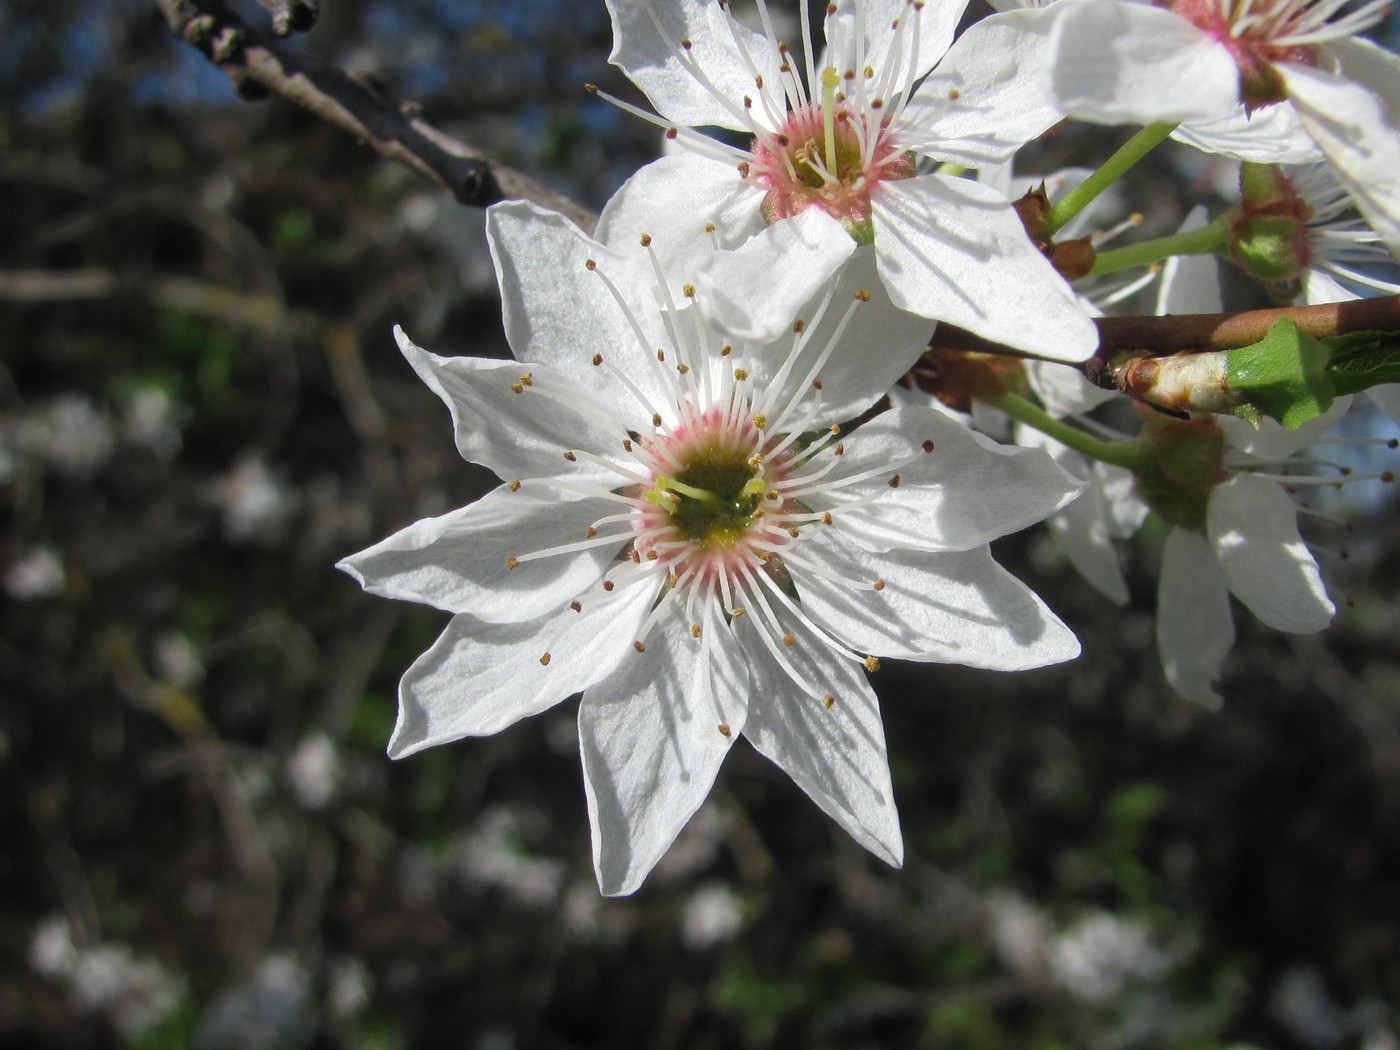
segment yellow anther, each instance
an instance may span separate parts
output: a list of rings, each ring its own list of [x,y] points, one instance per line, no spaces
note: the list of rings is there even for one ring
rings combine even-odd
[[[823,697],[823,704],[826,709],[829,710],[833,707],[835,700],[834,696],[828,694]]]
[[[700,638],[702,634],[702,629],[700,624],[691,624],[690,630],[693,638]]]
[[[783,636],[782,640],[784,647],[791,647],[795,642],[795,635],[788,633]]]
[[[744,381],[749,378],[749,374],[747,370],[742,368],[739,368],[734,370],[734,378],[738,381]]]
[[[509,490],[513,492],[519,491],[521,487],[521,482],[518,480],[512,480],[509,484]]]
[[[880,666],[880,662],[874,655],[867,656],[864,662],[865,669],[869,672],[873,673],[879,670]]]
[[[512,556],[507,558],[507,569],[512,570],[517,569],[520,563],[518,558]]]
[[[821,517],[821,523],[825,525],[831,525],[833,521],[832,515],[828,512],[824,512]]]
[[[762,413],[758,413],[752,417],[751,422],[756,429],[762,430],[766,427],[768,420],[766,414]]]
[[[649,247],[652,242],[651,234],[643,233],[640,238],[640,244],[644,247]]]

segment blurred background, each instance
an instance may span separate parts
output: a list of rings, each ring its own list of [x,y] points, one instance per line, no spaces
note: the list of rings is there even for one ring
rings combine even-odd
[[[1351,529],[1323,523],[1309,533],[1342,607],[1333,629],[1312,638],[1270,633],[1239,609],[1224,712],[1212,716],[1170,694],[1156,662],[1152,610],[1162,530],[1149,527],[1126,553],[1133,603],[1114,609],[1069,571],[1039,529],[999,544],[997,551],[1084,639],[1085,656],[1066,666],[1018,676],[887,663],[877,678],[909,859],[894,872],[856,846],[771,765],[740,743],[708,802],[636,897],[602,900],[593,880],[572,702],[496,736],[387,761],[398,677],[446,624],[443,613],[366,596],[333,563],[415,519],[470,502],[494,480],[456,457],[446,411],[396,353],[392,324],[441,354],[507,355],[480,214],[283,100],[247,102],[143,0],[11,0],[0,9],[0,902],[0,1047],[260,1048],[605,1047],[1400,1048],[1400,515],[1392,485],[1347,502]],[[320,24],[287,44],[421,102],[428,120],[595,208],[659,147],[654,129],[583,93],[584,80],[638,97],[605,60],[611,42],[602,0],[325,0]],[[1149,230],[1171,228],[1192,200],[1214,201],[1221,174],[1184,148],[1145,177]],[[1067,132],[1031,161],[1047,165],[1106,156],[1105,139]]]

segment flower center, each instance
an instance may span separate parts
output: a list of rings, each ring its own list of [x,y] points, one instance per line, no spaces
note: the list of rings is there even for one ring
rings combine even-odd
[[[746,534],[756,520],[755,514],[764,491],[764,481],[741,449],[710,445],[695,450],[672,477],[660,476],[648,496],[657,495],[656,502],[668,513],[675,532],[696,547],[707,550],[717,547],[731,547]]]
[[[822,102],[792,110],[779,131],[755,138],[748,166],[749,174],[768,189],[761,208],[769,224],[795,215],[811,207],[821,207],[839,221],[859,244],[873,242],[870,193],[881,181],[908,178],[915,174],[914,156],[900,149],[889,133],[889,121],[882,113],[883,101],[873,98],[859,106],[836,89],[843,79],[830,66],[822,73]]]

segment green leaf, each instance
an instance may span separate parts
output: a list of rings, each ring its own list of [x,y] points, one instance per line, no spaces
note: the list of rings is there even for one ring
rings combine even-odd
[[[1260,416],[1272,417],[1290,430],[1296,429],[1328,409],[1334,399],[1334,389],[1328,373],[1329,350],[1322,342],[1304,332],[1288,317],[1280,317],[1260,342],[1226,352],[1228,388],[1236,403],[1235,414],[1256,424]]]

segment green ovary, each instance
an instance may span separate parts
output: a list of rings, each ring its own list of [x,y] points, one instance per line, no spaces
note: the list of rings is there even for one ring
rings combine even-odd
[[[673,525],[681,537],[701,548],[731,546],[745,534],[752,524],[765,485],[742,451],[729,449],[706,449],[689,457],[684,467],[673,477],[657,477],[656,489],[680,496],[679,503],[668,498],[659,502],[667,511]]]

